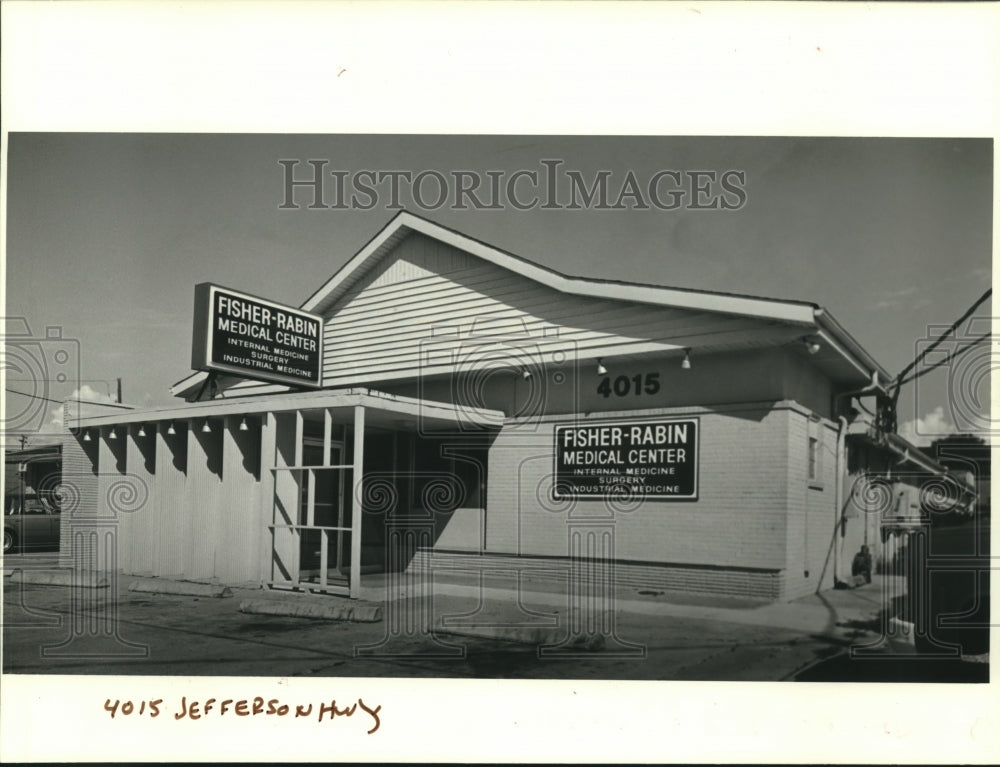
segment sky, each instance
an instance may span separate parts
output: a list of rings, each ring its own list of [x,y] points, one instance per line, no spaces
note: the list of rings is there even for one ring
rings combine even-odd
[[[13,133],[9,136],[6,274],[7,318],[24,318],[32,338],[43,339],[51,356],[58,340],[46,338],[46,327],[61,328],[62,342],[79,360],[66,383],[49,380],[43,391],[8,370],[8,387],[59,400],[75,393],[97,400],[113,397],[120,376],[124,403],[142,407],[170,403],[169,386],[189,373],[194,285],[206,281],[298,306],[398,212],[385,181],[370,195],[355,195],[364,207],[310,209],[311,190],[297,189],[291,209],[286,204],[284,160],[297,160],[296,179],[312,175],[308,160],[326,160],[325,171],[343,171],[349,183],[362,171],[438,171],[450,184],[445,202],[437,206],[438,181],[426,179],[416,200],[403,180],[397,203],[415,213],[565,274],[816,302],[827,308],[887,370],[898,373],[930,339],[957,318],[991,285],[993,144],[988,140],[764,137],[504,136]],[[989,383],[979,377],[991,352],[985,345],[905,387],[900,400],[900,430],[919,444],[938,434],[984,427]],[[502,172],[504,184],[519,170],[537,172],[545,196],[545,162],[557,162],[556,209],[517,210],[502,194],[498,209],[455,209],[455,172],[468,171],[483,180],[479,199],[490,205],[487,171]],[[632,172],[641,190],[617,209],[565,209],[571,190],[566,171],[577,172],[587,184],[606,170],[611,203]],[[675,209],[658,209],[649,198],[649,180],[660,170],[681,172],[682,204]],[[722,194],[721,177],[729,171],[732,191],[719,199],[733,209],[688,209]],[[696,199],[690,185],[692,171],[708,172],[708,192]],[[513,192],[519,202],[531,202],[530,183],[522,178]],[[7,392],[8,413],[21,412],[29,400]],[[332,176],[327,176],[323,201],[330,206],[338,200]],[[674,178],[662,177],[660,201],[667,206]],[[47,410],[41,430],[51,429],[52,408]],[[975,315],[989,318],[989,301]]]

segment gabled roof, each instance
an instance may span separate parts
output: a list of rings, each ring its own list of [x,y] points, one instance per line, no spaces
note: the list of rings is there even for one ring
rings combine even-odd
[[[401,211],[322,286],[301,305],[300,309],[324,315],[405,238],[415,232],[439,241],[560,292],[573,295],[733,315],[803,327],[803,334],[814,334],[824,341],[865,380],[870,380],[875,372],[883,383],[892,378],[825,309],[811,302],[765,298],[741,294],[699,290],[568,276],[406,211]],[[187,377],[170,388],[173,394],[182,396],[204,381],[206,374],[202,372]]]
[[[667,287],[613,280],[585,278],[566,275],[485,243],[455,230],[404,211],[398,214],[325,284],[301,305],[304,310],[322,314],[412,232],[418,232],[563,293],[588,297],[617,299],[638,303],[693,309],[810,325],[817,306],[809,302],[781,300],[738,294]]]

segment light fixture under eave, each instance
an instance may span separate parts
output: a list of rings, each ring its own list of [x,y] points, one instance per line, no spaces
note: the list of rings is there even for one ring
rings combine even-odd
[[[175,430],[173,422],[170,422],[170,423],[166,432],[167,435],[176,435],[176,430]]]
[[[204,433],[211,433],[212,430],[210,424],[208,420],[206,420],[201,430],[203,434]]]
[[[117,437],[115,428],[112,428],[109,435],[109,439],[112,440],[117,440]]]
[[[815,354],[821,349],[821,345],[817,342],[808,338],[804,338],[803,342],[810,355],[811,354]]]
[[[690,349],[685,349],[684,356],[680,367],[685,370],[689,370],[692,367],[690,359]]]
[[[607,368],[603,365],[601,359],[597,359],[597,375],[606,375],[608,372]]]
[[[146,437],[146,433],[144,427],[144,425],[140,425],[137,435],[139,437]]]
[[[526,368],[525,367],[522,371],[522,378],[527,379],[531,378],[531,374],[532,375],[530,370]]]
[[[83,441],[91,441],[90,432],[89,430],[85,430],[84,433],[83,437]]]
[[[239,431],[248,431],[249,429],[247,423],[245,415],[241,420],[239,427],[238,426]]]

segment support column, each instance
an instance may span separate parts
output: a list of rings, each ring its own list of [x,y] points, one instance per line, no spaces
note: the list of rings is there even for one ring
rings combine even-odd
[[[190,553],[189,567],[185,572],[188,578],[203,579],[216,577],[218,573],[217,559],[220,546],[220,523],[218,511],[220,500],[222,476],[222,424],[220,419],[198,419],[191,420],[188,436],[188,515],[190,522],[187,547]]]
[[[361,541],[363,517],[363,488],[365,411],[363,406],[357,405],[354,410],[353,466],[352,473],[352,518],[350,581],[349,585],[351,598],[359,598],[361,581]]]
[[[136,484],[128,489],[136,499],[140,496],[146,500],[142,505],[129,512],[119,514],[119,563],[123,574],[152,574],[161,541],[156,529],[157,517],[153,488],[155,481],[156,449],[157,438],[155,424],[133,424],[127,430],[127,454],[128,482]]]
[[[301,500],[300,472],[287,469],[301,465],[301,421],[298,413],[283,412],[269,415],[269,423],[273,423],[274,435],[273,471],[268,472],[273,480],[273,493],[269,494],[270,512],[265,524],[278,526],[268,538],[268,581],[276,585],[292,586],[298,582],[300,565],[300,533],[290,526],[298,525]]]
[[[260,533],[256,574],[260,586],[271,580],[272,564],[273,535],[268,526],[273,522],[275,498],[275,474],[271,469],[276,465],[276,432],[277,420],[274,412],[264,413],[261,433],[260,464],[260,481],[257,525]]]
[[[221,494],[218,512],[220,519],[220,545],[217,555],[217,575],[224,583],[243,583],[257,579],[256,558],[260,543],[261,529],[257,524],[258,494],[260,486],[260,434],[259,421],[255,418],[245,418],[239,414],[223,418],[223,461]],[[239,428],[245,424],[246,430]]]
[[[187,427],[184,421],[169,421],[158,424],[156,459],[156,482],[154,486],[154,506],[158,511],[156,526],[159,543],[156,556],[152,563],[155,575],[163,577],[177,576],[185,572],[186,529],[187,507],[186,503],[187,461]]]

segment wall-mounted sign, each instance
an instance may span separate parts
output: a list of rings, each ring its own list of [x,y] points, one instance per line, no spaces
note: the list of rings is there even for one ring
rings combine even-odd
[[[207,283],[200,283],[195,289],[194,325],[192,345],[192,368],[218,372],[277,383],[316,388],[321,387],[323,326],[322,317],[290,307]]]
[[[696,500],[698,496],[698,418],[687,418],[651,421],[608,422],[574,426],[555,426],[555,477],[553,493],[556,499],[598,498],[618,495],[663,500]]]

